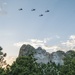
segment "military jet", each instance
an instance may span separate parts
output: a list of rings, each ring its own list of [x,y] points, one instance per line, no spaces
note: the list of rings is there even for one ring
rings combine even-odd
[[[20,8],[19,11],[23,10],[24,9]]]
[[[41,17],[44,15],[42,14],[38,15]]]
[[[35,11],[37,9],[33,9],[30,11]]]
[[[49,12],[49,10],[44,11],[47,12]]]

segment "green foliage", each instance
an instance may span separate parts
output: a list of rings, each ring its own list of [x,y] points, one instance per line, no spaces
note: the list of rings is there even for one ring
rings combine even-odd
[[[0,45],[0,55],[4,54],[3,53],[2,51],[3,49]]]
[[[37,63],[35,57],[34,59],[33,54],[30,54],[27,56],[18,57],[16,60],[11,66],[7,65],[6,69],[0,68],[0,75],[75,75],[75,53],[74,52],[68,55],[64,58],[64,65],[59,65],[61,64],[56,65],[55,63],[51,62],[50,62],[47,64],[40,63],[40,64]]]
[[[44,63],[39,64],[37,63],[35,57],[34,59],[33,55],[28,55],[30,56],[26,56],[18,57],[15,62],[14,62],[10,68],[10,71],[8,75],[11,75],[9,74],[14,75],[59,75],[59,69],[57,65],[56,67],[56,64],[51,62],[47,64],[42,64]]]
[[[39,72],[40,70],[38,65],[35,61],[37,60],[31,56],[33,55],[29,55],[29,56],[22,57],[18,57],[15,62],[14,62],[10,68],[10,70],[9,75],[11,74],[12,75],[41,75],[41,72]]]
[[[6,65],[6,61],[4,61],[4,57],[6,57],[6,53],[3,53],[2,50],[4,48],[0,47],[0,67],[2,67],[5,63]]]
[[[41,69],[43,70],[43,74],[41,75],[59,75],[59,71],[58,66],[54,63],[51,62],[47,64],[41,64]]]
[[[6,69],[6,74],[9,75],[59,75],[59,71],[57,65],[56,67],[55,63],[49,62],[51,63],[45,64],[41,64],[43,63],[39,64],[37,63],[35,58],[34,58],[32,54],[31,54],[27,56],[18,57],[14,63]]]
[[[75,52],[73,51],[69,53],[64,59],[64,64],[61,68],[60,71],[60,75],[75,75]]]
[[[0,50],[2,50],[3,49],[0,45]]]

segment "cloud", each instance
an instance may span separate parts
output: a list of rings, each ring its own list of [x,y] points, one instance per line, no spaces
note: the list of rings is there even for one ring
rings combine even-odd
[[[20,47],[24,44],[29,44],[36,48],[41,47],[46,50],[46,51],[51,53],[52,52],[56,52],[54,51],[60,50],[65,51],[65,52],[69,50],[75,50],[75,35],[71,35],[66,42],[61,42],[57,45],[50,46],[48,43],[49,42],[53,39],[51,38],[44,38],[43,40],[35,39],[29,39],[28,41],[24,42],[19,42],[14,44],[14,46]]]
[[[5,3],[4,1],[3,5],[7,5],[6,1]]]
[[[30,39],[31,42],[36,43],[43,43],[45,41],[41,40],[35,39]]]
[[[24,44],[29,44],[33,46],[35,48],[41,47],[46,50],[48,50],[46,51],[51,53],[52,52],[60,49],[60,47],[56,46],[51,46],[47,45],[47,42],[51,40],[51,38],[44,38],[43,40],[35,39],[29,39],[29,41],[25,42],[19,42],[14,44],[14,46],[20,47]]]
[[[49,41],[53,39],[54,38],[44,38],[44,43],[47,43]]]
[[[1,2],[0,5],[0,17],[2,15],[6,15],[7,13],[4,8],[6,7],[4,6],[8,4],[5,2]]]
[[[24,44],[29,44],[36,48],[40,46],[41,47],[45,45],[46,41],[46,40],[33,39],[29,39],[29,41],[24,42],[20,42],[13,44],[16,46],[22,46]]]
[[[59,46],[53,45],[55,46],[44,45],[42,48],[46,50],[46,51],[50,53],[55,52],[58,50],[62,50],[61,49]]]
[[[47,42],[51,40],[51,38],[44,38],[43,40],[35,39],[29,39],[28,41],[24,42],[20,42],[13,44],[16,46],[20,46],[24,44],[29,44],[35,47],[42,46],[44,46]]]
[[[12,64],[16,59],[18,57],[12,56],[8,56],[10,57],[5,57],[4,61],[5,59],[6,61],[6,63],[10,65],[12,65]]]
[[[60,39],[60,36],[58,35],[55,36],[57,37],[55,38]]]
[[[71,35],[69,39],[75,40],[75,35]]]
[[[71,35],[67,41],[65,42],[60,43],[63,45],[61,46],[64,46],[68,49],[74,49],[75,47],[75,35]]]
[[[8,13],[6,11],[2,10],[0,10],[0,17],[2,15],[6,15]]]

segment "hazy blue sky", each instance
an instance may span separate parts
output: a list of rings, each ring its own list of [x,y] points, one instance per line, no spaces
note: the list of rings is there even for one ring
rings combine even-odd
[[[54,40],[50,40],[47,44],[51,46],[54,45],[58,44],[62,41],[66,41],[71,35],[75,35],[75,0],[0,0],[0,45],[5,49],[3,50],[9,54],[7,55],[15,55],[19,54],[17,53],[19,48],[16,48],[16,46],[14,46],[14,43],[20,42],[24,42],[28,40],[29,39],[37,39],[42,40],[46,38],[51,38]],[[45,12],[48,8],[50,11],[51,12],[45,13]],[[37,10],[32,12],[31,9],[32,9],[34,8]],[[21,11],[17,10],[19,9],[22,8],[24,9]],[[41,14],[45,15],[41,17],[38,16]]]

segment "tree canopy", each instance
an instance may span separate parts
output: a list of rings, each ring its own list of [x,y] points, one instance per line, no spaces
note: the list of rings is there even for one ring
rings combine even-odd
[[[56,64],[52,62],[46,63],[48,64],[38,63],[35,61],[38,60],[34,58],[33,54],[29,54],[28,56],[21,56],[17,58],[15,62],[13,62],[13,64],[11,66],[7,65],[6,69],[3,69],[1,66],[0,71],[0,75],[75,75],[75,52],[72,53],[68,55],[64,58],[64,65],[59,65],[61,64],[56,65]]]

